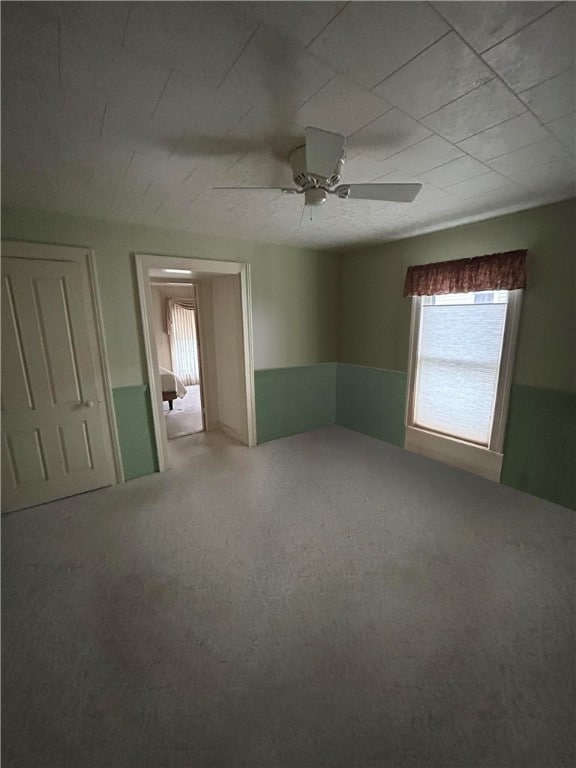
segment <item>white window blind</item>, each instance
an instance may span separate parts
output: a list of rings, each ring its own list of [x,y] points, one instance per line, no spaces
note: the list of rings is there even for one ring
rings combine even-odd
[[[416,378],[414,394],[414,425],[483,445],[489,446],[494,413],[507,309],[508,291],[497,291],[425,297],[421,306]]]

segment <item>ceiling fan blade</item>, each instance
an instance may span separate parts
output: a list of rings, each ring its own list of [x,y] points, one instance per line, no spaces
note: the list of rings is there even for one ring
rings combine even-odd
[[[422,184],[418,183],[367,183],[363,184],[340,185],[335,191],[338,196],[346,198],[361,199],[378,201],[401,202],[409,203],[413,201],[422,188]]]
[[[306,169],[308,173],[327,179],[329,179],[336,170],[341,157],[345,141],[344,137],[338,134],[311,127],[305,127],[305,133],[306,155]]]
[[[295,188],[267,187],[259,187],[237,186],[217,186],[211,188],[214,190],[246,190],[251,191],[256,190],[279,191],[288,194],[299,194],[303,191]]]

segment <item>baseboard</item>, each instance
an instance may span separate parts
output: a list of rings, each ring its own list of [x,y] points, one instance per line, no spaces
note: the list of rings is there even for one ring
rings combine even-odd
[[[219,430],[223,432],[235,440],[242,444],[246,444],[245,439],[235,430],[222,422],[218,422],[217,424],[212,427],[212,430]]]

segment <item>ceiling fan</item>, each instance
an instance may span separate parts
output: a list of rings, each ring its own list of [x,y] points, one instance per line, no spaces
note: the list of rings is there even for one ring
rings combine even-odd
[[[296,147],[287,158],[292,170],[295,187],[249,187],[245,186],[225,187],[212,187],[218,190],[275,190],[287,194],[304,194],[305,206],[311,213],[314,207],[324,204],[330,194],[342,199],[358,199],[387,202],[409,203],[413,201],[423,186],[419,183],[377,183],[339,184],[345,158],[344,151],[345,138],[341,135],[313,127],[306,127],[305,132],[305,144]]]

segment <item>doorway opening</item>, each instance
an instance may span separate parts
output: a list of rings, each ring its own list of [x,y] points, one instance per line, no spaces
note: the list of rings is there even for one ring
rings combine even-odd
[[[169,439],[204,432],[222,431],[236,441],[248,446],[257,445],[256,430],[249,265],[237,262],[139,254],[135,256],[145,350],[159,471],[167,470],[174,456],[175,441],[168,451]]]
[[[154,272],[151,278],[151,288],[153,303],[153,315],[165,428],[167,439],[171,440],[201,432],[205,429],[204,418],[202,372],[198,318],[197,286],[191,281],[168,279]]]

